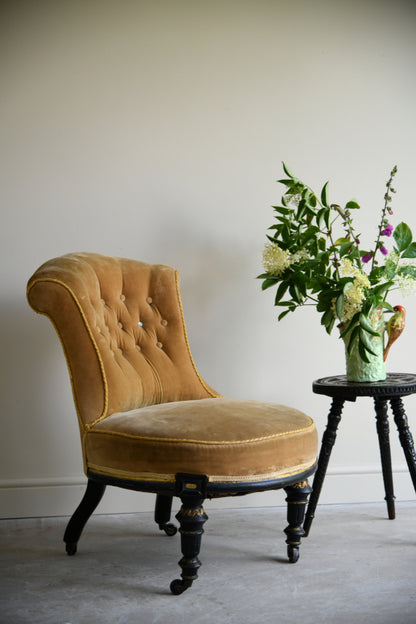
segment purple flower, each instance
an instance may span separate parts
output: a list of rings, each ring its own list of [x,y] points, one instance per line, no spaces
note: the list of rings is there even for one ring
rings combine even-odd
[[[392,234],[394,227],[389,223],[387,223],[386,227],[381,231],[381,235],[388,236],[389,238]]]
[[[380,247],[380,251],[384,256],[388,255],[389,252],[388,251],[384,245],[381,245]]]
[[[372,257],[372,255],[371,253],[367,253],[363,255],[361,259],[363,263],[366,263],[370,261]]]

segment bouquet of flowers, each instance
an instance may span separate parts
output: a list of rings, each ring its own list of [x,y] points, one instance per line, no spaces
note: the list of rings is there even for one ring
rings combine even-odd
[[[276,286],[275,305],[283,309],[278,317],[279,321],[300,306],[313,305],[321,315],[321,323],[329,334],[337,322],[342,339],[348,337],[348,350],[357,347],[362,361],[368,362],[369,355],[374,353],[371,337],[381,335],[380,320],[381,312],[393,312],[395,308],[386,300],[391,292],[399,288],[404,296],[416,290],[416,266],[411,262],[416,256],[416,247],[410,227],[404,221],[394,227],[390,222],[392,194],[396,192],[392,185],[398,167],[393,168],[388,179],[380,219],[372,248],[362,247],[361,236],[354,228],[352,212],[361,208],[355,199],[350,200],[343,207],[329,200],[328,181],[323,187],[319,195],[293,174],[284,162],[283,167],[286,177],[278,181],[285,187],[280,206],[274,206],[275,220],[263,252],[263,267],[265,272],[258,276],[262,281],[262,290]],[[394,241],[392,249],[388,249],[388,240]]]

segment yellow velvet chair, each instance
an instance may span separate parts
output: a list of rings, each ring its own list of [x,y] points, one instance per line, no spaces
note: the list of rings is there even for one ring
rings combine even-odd
[[[169,536],[177,531],[169,521],[173,496],[180,497],[182,505],[176,517],[180,525],[182,556],[180,562],[182,578],[171,581],[171,593],[180,594],[197,578],[201,538],[206,515],[202,506],[205,499],[285,488],[288,505],[286,539],[289,561],[298,560],[304,513],[310,488],[307,479],[316,469],[317,435],[313,419],[293,408],[267,402],[223,398],[201,379],[192,359],[186,333],[176,271],[171,267],[89,253],[73,253],[46,262],[30,278],[27,291],[28,301],[34,310],[49,317],[59,335],[68,364],[80,431],[85,473],[88,479],[85,495],[69,522],[64,537],[67,554],[74,554],[83,528],[101,499],[107,484],[156,494],[155,521]]]

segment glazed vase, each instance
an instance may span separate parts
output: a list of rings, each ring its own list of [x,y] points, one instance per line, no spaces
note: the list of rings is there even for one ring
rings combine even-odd
[[[361,357],[358,348],[358,341],[356,339],[349,355],[348,352],[349,334],[344,338],[345,350],[347,380],[354,382],[374,382],[386,380],[386,366],[383,358],[384,352],[384,329],[385,325],[384,316],[380,316],[375,325],[375,330],[379,332],[380,336],[370,336],[371,347],[375,354],[367,353],[369,362],[365,362]]]

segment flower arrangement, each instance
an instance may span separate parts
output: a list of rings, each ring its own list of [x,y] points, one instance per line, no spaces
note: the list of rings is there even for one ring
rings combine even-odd
[[[356,200],[348,201],[344,207],[329,201],[327,181],[319,195],[293,174],[284,162],[283,167],[286,177],[278,181],[285,187],[280,206],[273,206],[276,222],[268,229],[274,231],[272,235],[267,235],[268,240],[263,251],[263,267],[265,272],[258,276],[262,281],[262,290],[276,286],[275,305],[284,309],[278,316],[279,321],[300,306],[313,305],[321,315],[321,322],[329,335],[337,322],[341,338],[348,339],[348,353],[355,347],[364,362],[369,362],[370,355],[375,355],[372,337],[382,335],[380,324],[380,312],[393,312],[395,308],[386,300],[389,294],[398,288],[404,296],[416,291],[416,266],[411,262],[416,256],[416,246],[409,226],[402,221],[395,227],[390,223],[392,195],[396,192],[392,184],[398,168],[393,167],[388,180],[374,245],[369,249],[361,247],[361,234],[356,233],[351,213],[361,208]],[[387,240],[394,241],[393,248],[389,252]]]

